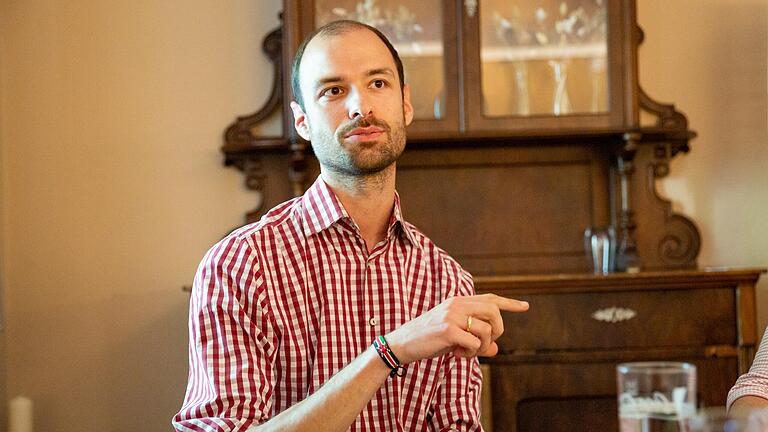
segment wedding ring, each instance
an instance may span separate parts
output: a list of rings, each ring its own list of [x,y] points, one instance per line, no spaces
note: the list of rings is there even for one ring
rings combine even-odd
[[[467,319],[466,331],[469,332],[471,331],[472,323],[472,316],[468,316]]]

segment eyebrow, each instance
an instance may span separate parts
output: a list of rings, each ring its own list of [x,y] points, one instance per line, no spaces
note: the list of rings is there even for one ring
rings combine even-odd
[[[376,69],[372,69],[368,71],[367,76],[382,75],[387,75],[394,76],[394,72],[389,68],[378,68]]]
[[[374,68],[376,69],[371,69],[366,72],[367,77],[379,75],[388,75],[394,77],[395,75],[391,68]],[[343,81],[343,77],[339,76],[329,76],[317,80],[314,87],[317,89],[325,84]]]

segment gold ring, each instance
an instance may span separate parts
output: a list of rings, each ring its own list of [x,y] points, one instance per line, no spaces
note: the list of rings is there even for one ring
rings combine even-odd
[[[472,323],[472,316],[468,316],[467,319],[466,331],[469,332],[471,331]]]

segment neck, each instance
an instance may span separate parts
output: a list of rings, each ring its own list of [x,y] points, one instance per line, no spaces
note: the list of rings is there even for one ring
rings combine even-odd
[[[344,175],[321,168],[321,176],[325,182],[335,193],[348,213],[360,230],[369,253],[375,245],[386,238],[388,225],[393,210],[395,191],[395,165],[393,164],[378,173],[362,176],[354,176]]]

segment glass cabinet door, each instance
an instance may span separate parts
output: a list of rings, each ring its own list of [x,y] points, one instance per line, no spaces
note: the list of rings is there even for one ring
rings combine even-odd
[[[382,31],[394,45],[403,62],[406,83],[411,87],[411,101],[414,107],[414,122],[409,129],[409,136],[420,131],[433,132],[437,129],[458,131],[458,114],[457,103],[458,83],[454,71],[458,68],[454,43],[446,49],[446,36],[455,39],[455,24],[452,18],[450,28],[446,26],[445,17],[454,13],[454,9],[446,10],[444,0],[314,0],[314,28],[336,20],[348,19],[366,23]]]
[[[582,113],[602,113],[608,110],[606,74],[607,58],[607,11],[604,0],[546,0],[535,2],[518,2],[506,0],[484,0],[480,17],[480,49],[483,114],[488,117],[545,115],[554,116]]]
[[[298,31],[289,30],[289,45],[295,50],[302,37],[321,25],[340,19],[358,20],[378,28],[391,40],[403,60],[406,82],[410,87],[415,119],[408,132],[409,141],[455,139],[572,133],[584,131],[613,131],[637,126],[636,45],[638,36],[633,0],[284,0],[291,22],[298,24]]]
[[[572,129],[586,129],[622,127],[624,123],[625,74],[630,72],[623,56],[628,33],[624,30],[621,19],[622,0],[479,0],[476,13],[471,16],[465,11],[463,33],[465,37],[466,109],[469,130]]]

